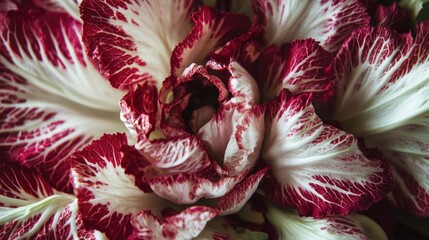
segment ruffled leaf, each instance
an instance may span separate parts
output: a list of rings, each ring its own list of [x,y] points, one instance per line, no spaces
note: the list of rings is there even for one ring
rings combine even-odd
[[[188,134],[180,128],[180,134],[172,134],[172,137],[166,136],[158,129],[154,128],[157,121],[155,101],[156,99],[156,88],[151,89],[147,86],[143,86],[134,91],[128,93],[121,103],[122,109],[121,115],[129,129],[135,132],[137,138],[137,142],[135,148],[140,151],[141,155],[155,167],[167,174],[182,172],[197,172],[211,164],[210,163],[203,143],[196,137]],[[183,125],[181,118],[181,110],[178,113],[180,124],[179,126],[170,123],[171,127],[179,127]],[[185,106],[177,100],[170,104],[178,104],[182,111]],[[162,89],[161,95],[164,93]],[[146,104],[142,103],[142,99]],[[182,102],[187,104],[187,101]]]
[[[11,11],[1,14],[0,39],[0,145],[8,154],[10,159],[29,167],[36,167],[42,174],[57,189],[71,191],[71,186],[69,176],[69,157],[75,151],[80,149],[92,139],[100,136],[104,133],[123,131],[125,130],[117,116],[119,112],[118,101],[123,93],[111,88],[86,56],[80,37],[81,31],[81,24],[70,17],[61,13],[45,12],[41,10],[23,8],[19,11]]]
[[[192,239],[198,235],[204,228],[207,222],[217,215],[217,210],[201,206],[195,206],[188,208],[176,215],[170,216],[160,220],[149,211],[142,211],[132,219],[134,230],[129,239]]]
[[[219,209],[221,215],[226,215],[235,213],[239,211],[250,198],[257,189],[259,183],[266,174],[268,169],[266,168],[259,171],[254,174],[247,176],[243,181],[236,185],[233,189],[218,200],[216,204],[216,209]]]
[[[233,97],[222,105],[218,111],[209,122],[199,129],[198,135],[206,145],[210,156],[220,164],[229,174],[233,176],[239,173],[252,169],[258,159],[264,132],[264,115],[265,109],[256,104],[259,102],[259,92],[255,81],[245,69],[236,62],[231,62],[228,69],[231,75],[229,86],[230,91]]]
[[[207,147],[210,156],[215,160],[226,170],[227,174],[233,176],[248,169],[252,169],[258,159],[262,141],[262,137],[264,133],[264,109],[257,106],[242,114],[233,104],[220,108],[217,115],[201,128],[198,134]]]
[[[158,195],[173,202],[181,204],[186,204],[193,203],[202,198],[216,198],[224,196],[227,193],[246,177],[247,171],[233,177],[226,177],[220,178],[213,180],[209,178],[217,175],[213,173],[206,174],[202,176],[195,174],[189,174],[185,173],[163,176],[159,176],[147,179],[146,181],[154,192]]]
[[[205,124],[209,121],[212,116],[216,111],[220,103],[226,101],[229,97],[229,93],[227,88],[220,78],[214,75],[209,74],[207,70],[201,65],[191,64],[184,72],[181,77],[177,78],[172,77],[168,79],[163,83],[163,87],[160,92],[160,100],[163,104],[163,120],[162,118],[163,133],[169,136],[186,135],[190,133],[196,133]]]
[[[83,38],[91,57],[98,59],[101,71],[115,88],[132,89],[135,85],[147,82],[160,88],[162,81],[170,74],[170,57],[177,44],[182,41],[192,28],[190,14],[195,7],[194,0],[186,1],[176,0],[172,1],[162,0],[152,0],[148,1],[138,0],[125,1],[119,0],[110,1],[100,0],[84,0],[81,5],[81,13],[84,24],[84,31]]]
[[[152,86],[146,83],[147,84],[140,85],[134,90],[129,91],[120,101],[120,109],[121,107],[120,117],[123,122],[132,135],[136,139],[140,136],[149,137],[149,135],[155,128],[156,123],[157,105],[157,90],[155,86]]]
[[[229,92],[223,81],[218,77],[209,73],[202,65],[192,64],[186,68],[180,77],[171,76],[164,81],[159,95],[160,101],[163,105],[164,122],[168,127],[181,128],[185,128],[186,123],[184,118],[182,115],[186,108],[191,108],[190,111],[195,110],[199,107],[207,106],[211,108],[219,102],[225,102],[229,97]],[[192,100],[192,103],[190,98],[197,98]],[[167,133],[166,129],[162,129]]]
[[[265,31],[265,35],[268,45],[273,44],[279,46],[285,43],[289,43],[297,39],[301,39],[312,38],[321,43],[324,48],[331,52],[335,52],[340,48],[343,41],[355,29],[369,25],[370,19],[364,6],[357,0],[280,0],[254,0],[254,11],[256,15],[256,24],[264,26]]]
[[[203,143],[195,136],[180,136],[170,138],[149,140],[145,138],[136,143],[135,148],[155,167],[162,169],[162,171],[166,173],[193,172],[197,172],[207,167],[210,163]]]
[[[278,100],[268,104],[266,123],[266,132],[264,145],[260,156],[270,165],[273,177],[272,181],[267,181],[266,188],[262,188],[270,198],[283,206],[297,208],[301,215],[319,218],[327,215],[338,214],[345,215],[353,211],[366,209],[373,203],[380,200],[390,189],[391,183],[391,176],[385,161],[378,159],[367,159],[359,149],[357,139],[352,135],[323,123],[317,116],[311,103],[311,95],[300,95],[296,97],[289,97],[284,93]]]
[[[278,48],[274,46],[264,49],[260,55],[254,66],[253,73],[261,89],[262,100],[271,99],[279,95],[282,89],[287,89],[294,94],[310,92],[322,99],[332,95],[332,76],[326,73],[325,69],[331,63],[332,59],[331,54],[318,45],[318,43],[311,39],[305,40],[298,40]]]
[[[95,239],[94,231],[84,229],[81,217],[78,211],[76,198],[71,195],[57,191],[50,186],[42,177],[32,170],[22,168],[10,163],[6,164],[0,163],[0,239],[7,239],[27,238],[36,239],[57,238],[66,239],[75,239],[80,238],[91,239]]]
[[[233,97],[231,102],[239,104],[240,111],[249,109],[253,106],[259,103],[260,97],[259,89],[255,80],[238,62],[233,61],[232,60],[228,66],[228,70],[231,75],[228,86],[231,93]]]
[[[250,22],[248,18],[244,16],[219,11],[206,7],[202,7],[198,12],[192,15],[195,26],[189,34],[174,50],[171,60],[171,64],[172,74],[179,77],[187,67],[192,63],[203,64],[210,52],[221,46],[231,39],[247,31],[250,26]]]
[[[78,199],[79,209],[83,216],[83,220],[86,225],[104,232],[108,238],[124,238],[131,234],[132,230],[132,226],[130,222],[131,217],[136,214],[141,210],[149,210],[156,214],[160,214],[165,202],[154,194],[141,191],[135,184],[135,180],[132,175],[127,175],[121,165],[122,155],[120,149],[128,143],[124,134],[116,134],[114,135],[105,135],[98,140],[94,141],[82,150],[73,155],[72,168],[75,191]]]

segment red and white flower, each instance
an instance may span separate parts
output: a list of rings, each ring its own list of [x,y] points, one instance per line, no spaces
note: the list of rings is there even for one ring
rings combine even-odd
[[[402,2],[383,7],[375,1],[318,0],[290,1],[255,0],[247,1],[149,0],[34,0],[28,1],[8,0],[0,4],[0,172],[0,239],[45,238],[77,239],[218,239],[258,237],[275,238],[388,239],[379,226],[369,218],[357,213],[386,197],[392,205],[419,216],[428,217],[429,190],[427,182],[429,111],[428,105],[429,27],[428,22],[418,24],[415,37],[408,33],[417,14],[408,15]]]

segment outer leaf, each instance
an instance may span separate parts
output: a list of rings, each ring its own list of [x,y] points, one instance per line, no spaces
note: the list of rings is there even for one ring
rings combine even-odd
[[[318,43],[311,39],[305,40],[298,40],[278,48],[274,46],[267,48],[263,51],[256,62],[252,71],[261,89],[260,91],[263,100],[271,99],[279,95],[282,89],[287,89],[294,94],[298,94],[308,92],[312,92],[320,98],[326,98],[332,95],[332,76],[326,73],[325,69],[331,63],[332,59],[331,55],[317,44]]]
[[[369,146],[377,147],[389,161],[392,167],[395,187],[389,196],[389,200],[397,207],[400,207],[418,216],[429,216],[429,183],[427,180],[429,177],[429,144],[428,140],[429,132],[429,116],[426,116],[424,123],[417,125],[409,125],[367,138],[366,141]]]
[[[325,124],[318,118],[311,104],[311,95],[302,95],[295,97],[287,97],[283,93],[278,101],[269,104],[266,122],[266,135],[261,157],[271,166],[274,181],[268,181],[265,190],[266,194],[276,202],[284,206],[297,208],[301,215],[319,218],[327,215],[338,214],[344,215],[353,211],[366,209],[373,203],[380,200],[390,189],[391,177],[385,162],[379,159],[369,159],[363,155],[359,148],[357,139],[352,135]]]
[[[98,59],[101,71],[114,87],[132,89],[134,85],[141,83],[148,82],[160,88],[161,82],[170,74],[170,57],[173,50],[178,43],[183,40],[192,28],[190,14],[195,7],[194,0],[175,0],[171,1],[165,0],[151,0],[147,1],[141,0],[130,0],[126,1],[118,0],[109,1],[103,0],[83,0],[81,7],[81,12],[84,23],[84,31],[83,38],[91,57]]]
[[[420,25],[418,34],[413,42],[411,35],[398,35],[383,28],[374,28],[364,29],[354,33],[336,57],[332,65],[332,70],[336,77],[336,99],[333,112],[333,118],[338,121],[344,129],[359,136],[368,136],[389,130],[418,121],[421,115],[429,111],[429,34],[426,29],[428,23]]]
[[[123,93],[111,88],[94,67],[86,56],[80,39],[81,29],[81,24],[65,14],[40,11],[36,9],[28,9],[24,8],[20,11],[11,11],[1,14],[0,39],[0,146],[6,150],[11,160],[19,162],[24,165],[37,167],[44,177],[51,180],[51,184],[58,189],[71,191],[71,186],[69,182],[69,156],[92,139],[98,137],[107,132],[125,131],[123,125],[117,120],[119,111],[117,103]]]
[[[124,134],[106,135],[95,141],[73,156],[72,169],[75,189],[79,202],[79,209],[83,216],[84,223],[87,225],[106,233],[106,237],[114,239],[127,237],[132,231],[132,227],[130,221],[131,217],[136,214],[141,210],[150,209],[154,214],[159,214],[165,203],[153,193],[146,193],[142,191],[134,184],[135,180],[132,176],[125,174],[125,170],[121,166],[122,154],[120,149],[128,143]]]
[[[341,126],[348,131],[363,137],[369,146],[380,148],[393,166],[395,183],[395,187],[392,197],[395,204],[417,215],[428,216],[428,205],[429,187],[427,183],[427,172],[429,151],[427,145],[429,102],[429,23],[419,24],[414,41],[410,35],[398,35],[383,28],[376,28],[366,29],[355,33],[339,53],[333,64],[332,69],[337,77],[337,99],[334,106],[334,119],[340,122]],[[353,111],[348,110],[349,106],[353,106]]]
[[[322,219],[314,219],[310,217],[300,217],[296,212],[289,210],[282,210],[274,206],[270,206],[267,215],[270,221],[278,230],[282,239],[319,239],[348,240],[387,239],[386,235],[383,232],[374,222],[354,214],[345,217],[339,216],[333,216]],[[372,228],[378,231],[382,231],[378,234],[373,236],[377,238],[369,238],[370,232],[367,236],[364,228]],[[370,221],[370,222],[361,223],[359,220]]]
[[[160,220],[149,211],[143,211],[134,217],[132,221],[135,230],[129,239],[148,239],[152,240],[159,239],[191,239],[197,236],[204,228],[207,222],[217,215],[217,210],[201,206],[193,206],[176,215],[171,216]]]
[[[256,24],[262,25],[266,31],[265,35],[268,45],[273,44],[279,46],[285,43],[289,43],[297,39],[312,38],[321,43],[324,48],[331,52],[337,51],[340,47],[344,39],[354,30],[361,27],[368,26],[370,20],[365,8],[361,4],[359,0],[254,0],[254,11],[257,17]]]
[[[54,189],[39,175],[34,171],[21,168],[13,164],[5,164],[1,163],[0,168],[0,239],[22,239],[26,238],[39,239],[53,238],[70,239],[84,238],[89,239],[95,239],[94,231],[84,229],[80,215],[77,211],[77,203],[74,196],[62,192],[58,192]]]
[[[187,67],[192,63],[203,64],[209,53],[226,43],[229,40],[248,30],[250,26],[250,22],[248,18],[241,15],[237,15],[225,12],[219,12],[213,9],[206,7],[202,7],[198,12],[192,15],[195,26],[189,34],[174,50],[171,60],[171,67],[173,75],[180,76]]]

